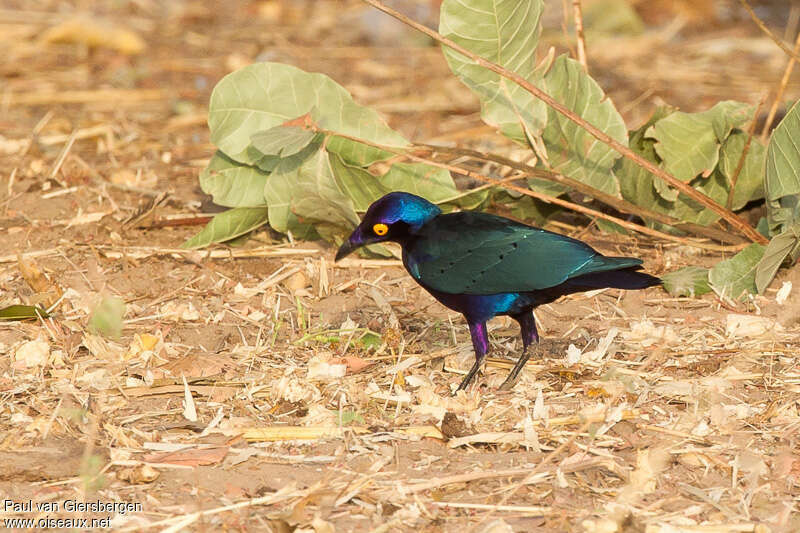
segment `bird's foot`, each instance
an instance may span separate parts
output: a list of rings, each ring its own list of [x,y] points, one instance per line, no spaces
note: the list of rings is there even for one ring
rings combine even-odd
[[[521,372],[529,359],[531,355],[526,346],[519,359],[514,366],[504,382],[500,386],[498,390],[501,391],[509,391],[515,386],[519,378]]]
[[[483,355],[477,359],[465,377],[462,381],[454,394],[455,395],[458,391],[465,390],[469,384],[473,379],[479,370],[483,361]]]
[[[515,375],[509,375],[503,383],[498,387],[498,391],[506,392],[512,390],[516,384],[518,380],[518,375],[514,376]]]

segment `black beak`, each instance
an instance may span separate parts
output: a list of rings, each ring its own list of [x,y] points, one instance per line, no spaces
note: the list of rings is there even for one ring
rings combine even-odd
[[[361,235],[360,227],[356,227],[349,237],[345,240],[338,250],[334,261],[339,261],[360,247],[368,243],[365,243]]]
[[[352,234],[351,237],[342,244],[338,250],[335,257],[335,261],[339,261],[351,253],[361,245],[353,244],[352,239]]]

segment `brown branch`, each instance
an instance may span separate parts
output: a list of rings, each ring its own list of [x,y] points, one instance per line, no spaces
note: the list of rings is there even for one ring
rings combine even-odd
[[[425,34],[440,43],[469,58],[481,66],[516,83],[572,122],[583,128],[594,137],[680,191],[693,200],[716,213],[740,233],[755,242],[765,244],[769,241],[746,221],[687,184],[681,181],[591,124],[546,93],[516,73],[483,58],[431,29],[388,7],[379,0],[362,0],[365,2]]]
[[[576,34],[577,46],[577,55],[579,63],[583,66],[584,70],[588,73],[588,68],[585,42],[584,29],[583,25],[581,0],[572,0],[574,21]]]
[[[392,153],[404,156],[411,160],[465,175],[492,185],[515,191],[521,194],[580,213],[592,218],[600,218],[616,224],[629,230],[648,235],[652,237],[702,249],[717,251],[739,251],[747,245],[743,244],[731,246],[722,246],[694,241],[690,239],[672,235],[644,226],[624,220],[566,200],[541,193],[495,178],[453,165],[439,162],[409,152],[404,149],[382,145],[360,138],[313,126],[313,130],[327,135],[343,138]]]
[[[741,237],[723,230],[696,224],[683,222],[668,215],[645,208],[599,190],[587,184],[548,170],[538,169],[523,163],[512,160],[496,154],[491,154],[464,148],[456,148],[420,143],[414,146],[443,153],[464,156],[483,161],[491,162],[512,168],[533,177],[549,180],[566,186],[607,205],[619,211],[655,221],[692,234],[727,243],[740,244],[746,240]]]
[[[778,108],[781,104],[782,98],[789,81],[796,62],[796,56],[791,56],[788,61],[782,78],[777,92],[767,117],[764,123],[761,133],[761,138],[762,142],[766,142],[769,131],[772,124],[777,113]],[[800,32],[798,32],[795,40],[794,49],[796,53],[800,52]]]
[[[782,39],[775,35],[758,17],[752,8],[746,0],[739,0],[741,4],[748,13],[755,24],[779,47],[789,56],[796,60],[800,60],[800,55],[784,43]]]
[[[560,198],[548,195],[509,183],[505,183],[501,180],[455,166],[438,162],[411,154],[406,154],[410,159],[448,170],[448,171],[461,173],[478,180],[526,195],[544,202],[557,205],[585,215],[591,218],[600,218],[616,224],[626,229],[653,237],[703,249],[717,251],[742,249],[745,245],[721,246],[697,242],[690,239],[672,235],[616,217]]]
[[[207,223],[214,217],[210,216],[195,216],[190,218],[170,219],[163,219],[157,220],[145,227],[148,229],[153,229],[167,227],[189,226],[202,225]]]

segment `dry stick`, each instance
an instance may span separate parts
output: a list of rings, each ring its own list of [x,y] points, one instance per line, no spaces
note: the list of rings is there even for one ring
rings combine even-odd
[[[603,203],[619,211],[638,216],[642,218],[648,218],[684,231],[715,240],[737,244],[746,240],[737,235],[731,234],[723,230],[691,223],[686,223],[664,214],[637,205],[599,190],[587,184],[551,171],[540,169],[497,155],[464,148],[454,148],[416,142],[414,146],[438,152],[470,157],[478,160],[492,162],[518,170],[528,175],[562,184]]]
[[[777,36],[770,30],[766,26],[763,21],[761,21],[746,0],[739,0],[741,5],[743,6],[748,13],[755,24],[788,55],[796,60],[800,60],[800,55],[791,49]]]
[[[379,0],[362,0],[365,2],[423,33],[440,43],[467,57],[483,67],[516,83],[572,122],[579,126],[600,141],[702,205],[716,213],[735,229],[754,242],[765,244],[769,241],[745,220],[687,184],[681,181],[591,124],[533,84],[516,73],[483,58],[440,34],[385,5]]]
[[[792,73],[796,60],[796,55],[790,57],[787,64],[777,92],[761,132],[761,138],[762,142],[766,142],[769,130],[773,122]],[[794,49],[795,53],[800,53],[800,32],[798,32],[795,40]]]
[[[686,244],[687,239],[674,236],[600,212],[560,198],[551,196],[509,183],[504,184],[502,181],[470,170],[420,157],[412,154],[407,154],[410,159],[448,170],[452,172],[457,172],[479,180],[527,195],[545,202],[555,204],[591,217],[601,218],[619,225],[627,229],[662,239]],[[711,247],[716,245],[702,245]]]
[[[726,203],[726,207],[731,210],[736,186],[736,185],[750,147],[754,133],[755,132],[757,119],[768,95],[764,94],[759,102],[748,130],[748,135],[741,154],[734,172],[731,178],[731,184]]]
[[[53,180],[58,181],[62,187],[67,187],[64,181],[58,179],[57,175],[75,141],[76,137],[77,130],[73,130],[61,152],[58,157],[56,162],[51,171],[50,175],[50,179]]]
[[[581,0],[572,0],[573,8],[573,13],[577,42],[577,54],[579,63],[583,66],[584,70],[588,73],[588,69],[586,53],[584,31],[582,17],[582,13]]]
[[[634,231],[660,239],[676,242],[693,247],[715,251],[727,251],[740,250],[746,245],[722,246],[697,242],[693,240],[672,235],[615,217],[575,203],[541,193],[522,187],[466,169],[457,166],[439,162],[410,153],[400,149],[379,144],[356,137],[324,129],[314,126],[314,130],[326,135],[335,136],[393,153],[404,156],[411,160],[423,163],[450,171],[466,175],[475,179],[538,199],[542,201],[560,206],[593,218],[601,218],[619,225],[629,230]]]
[[[102,89],[98,90],[76,90],[72,91],[29,93],[13,93],[9,95],[10,103],[14,105],[70,104],[85,103],[114,102],[118,104],[126,104],[149,100],[163,100],[169,98],[170,93],[159,89]]]
[[[436,478],[430,481],[423,481],[405,485],[400,489],[403,493],[412,494],[440,488],[447,485],[454,484],[467,483],[474,481],[503,477],[511,477],[526,476],[530,481],[534,476],[530,476],[531,470],[530,466],[522,468],[513,468],[488,471],[479,471]],[[608,464],[609,459],[592,458],[581,462],[565,465],[562,469],[562,473],[572,473]],[[542,474],[554,474],[558,467],[553,466],[544,471],[538,472]],[[397,491],[396,485],[392,490]]]

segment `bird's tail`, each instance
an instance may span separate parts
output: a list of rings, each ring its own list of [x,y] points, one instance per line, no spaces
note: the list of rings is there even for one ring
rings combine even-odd
[[[647,288],[648,287],[661,284],[662,280],[659,278],[643,272],[638,271],[642,265],[636,265],[616,270],[611,270],[589,273],[568,279],[564,284],[580,290],[587,290],[603,288],[614,288],[631,290]]]

